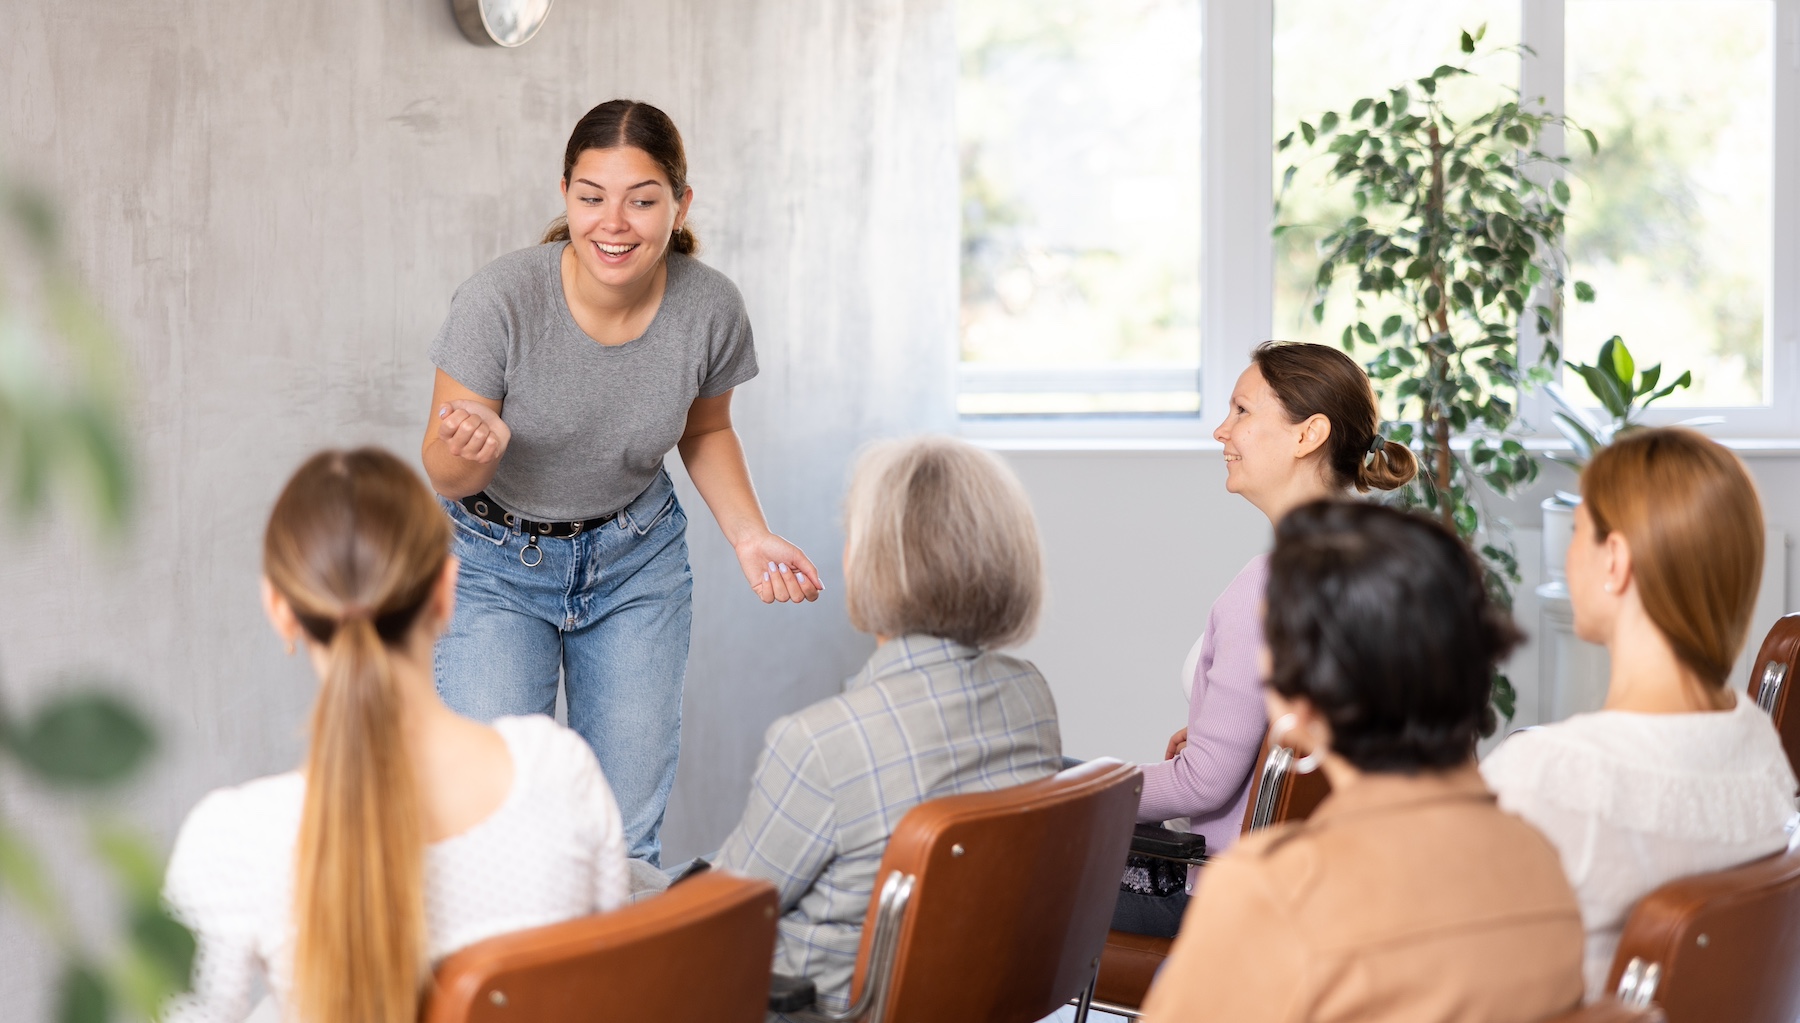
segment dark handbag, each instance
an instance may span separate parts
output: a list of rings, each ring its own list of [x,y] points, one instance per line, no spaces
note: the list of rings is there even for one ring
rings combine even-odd
[[[1206,857],[1204,836],[1173,831],[1158,825],[1136,825],[1119,890],[1147,896],[1167,897],[1185,889],[1189,866],[1202,864]]]

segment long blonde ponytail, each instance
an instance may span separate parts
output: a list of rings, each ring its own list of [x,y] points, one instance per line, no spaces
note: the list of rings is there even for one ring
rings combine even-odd
[[[265,574],[288,601],[311,639],[328,650],[328,666],[312,713],[303,814],[295,851],[293,1016],[305,1023],[413,1023],[428,966],[424,881],[424,830],[418,790],[401,725],[402,695],[396,685],[390,648],[406,640],[449,556],[445,519],[419,481],[397,458],[377,448],[317,454],[300,468],[277,501],[264,541]]]

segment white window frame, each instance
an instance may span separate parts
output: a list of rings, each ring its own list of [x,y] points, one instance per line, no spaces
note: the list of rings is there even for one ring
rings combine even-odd
[[[1275,0],[1202,0],[1202,287],[1200,411],[1197,415],[1119,416],[962,417],[962,433],[977,438],[1101,440],[1130,438],[1205,445],[1253,346],[1272,336],[1273,322],[1273,48]],[[1766,321],[1770,335],[1768,406],[1654,409],[1646,417],[1651,423],[1666,423],[1692,416],[1716,414],[1727,420],[1708,431],[1718,437],[1800,441],[1800,0],[1775,0],[1773,167],[1771,207],[1771,270]],[[1564,106],[1565,0],[1521,0],[1521,39],[1535,51],[1522,61],[1520,88],[1526,100],[1542,96],[1553,111]],[[1553,438],[1547,400],[1534,393],[1521,409],[1545,440]],[[1563,145],[1560,130],[1552,129],[1542,142],[1553,153]],[[1521,355],[1530,356],[1535,342],[1527,335]],[[1008,389],[1028,386],[1022,378]]]

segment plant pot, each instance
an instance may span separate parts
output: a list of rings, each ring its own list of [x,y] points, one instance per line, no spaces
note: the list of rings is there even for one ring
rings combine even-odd
[[[1544,587],[1566,594],[1566,555],[1574,530],[1573,514],[1576,506],[1557,497],[1550,497],[1541,501],[1543,523],[1542,558],[1543,575],[1542,580]]]

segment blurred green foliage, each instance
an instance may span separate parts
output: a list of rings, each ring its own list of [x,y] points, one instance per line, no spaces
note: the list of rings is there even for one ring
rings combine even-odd
[[[125,357],[63,248],[53,204],[46,195],[0,173],[0,481],[15,516],[23,521],[47,514],[58,494],[69,498],[106,536],[121,537],[134,492],[124,420]],[[195,948],[193,936],[167,913],[161,900],[163,866],[158,853],[139,833],[110,819],[95,798],[122,786],[141,770],[157,746],[151,728],[134,709],[99,685],[75,681],[22,720],[0,707],[0,769],[18,770],[44,788],[78,798],[89,816],[90,846],[123,897],[122,941],[104,943],[117,951],[97,952],[78,934],[31,838],[0,807],[0,890],[28,913],[62,950],[64,963],[53,1005],[57,1023],[100,1023],[123,1018],[152,1018],[171,995],[188,987]]]
[[[1491,107],[1455,118],[1438,97],[1444,83],[1477,77],[1464,66],[1440,65],[1428,74],[1303,122],[1277,142],[1278,152],[1300,149],[1327,163],[1326,181],[1351,188],[1353,213],[1331,225],[1318,243],[1311,315],[1323,323],[1329,291],[1343,287],[1354,295],[1355,316],[1340,334],[1344,349],[1361,356],[1385,409],[1394,410],[1384,435],[1413,448],[1420,460],[1420,474],[1396,497],[1401,504],[1431,511],[1480,551],[1493,598],[1510,609],[1519,568],[1510,540],[1484,527],[1478,484],[1505,495],[1535,480],[1539,465],[1516,434],[1519,393],[1547,382],[1560,358],[1561,304],[1567,261],[1562,247],[1569,190],[1558,174],[1567,161],[1539,150],[1544,127],[1566,121],[1522,108],[1516,90],[1495,83]],[[1510,718],[1516,697],[1507,678],[1496,678],[1494,707]],[[1535,359],[1520,362],[1520,325],[1532,326],[1541,343]],[[1485,30],[1461,33],[1460,51],[1471,59]],[[1297,162],[1283,171],[1282,198],[1301,168]],[[1585,285],[1575,284],[1577,298],[1592,296]],[[1277,236],[1293,226],[1277,222]]]

